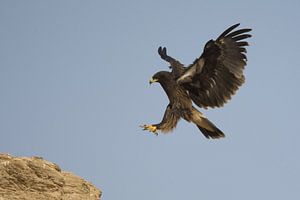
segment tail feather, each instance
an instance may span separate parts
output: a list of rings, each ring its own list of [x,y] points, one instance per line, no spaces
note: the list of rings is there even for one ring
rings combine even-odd
[[[192,114],[187,117],[187,121],[190,121],[197,125],[197,126],[206,138],[211,139],[209,138],[216,139],[224,137],[225,137],[225,134],[219,129],[210,121],[200,112],[194,107],[192,107],[191,113]]]
[[[197,126],[204,135],[206,138],[211,139],[209,138],[216,139],[220,138],[225,137],[225,134],[219,129],[210,121],[200,112],[194,108],[193,107],[192,114],[192,120]]]
[[[202,127],[198,125],[197,126],[199,129],[207,139],[216,139],[220,138],[225,137],[225,134],[219,129],[215,127],[214,131],[211,131]]]

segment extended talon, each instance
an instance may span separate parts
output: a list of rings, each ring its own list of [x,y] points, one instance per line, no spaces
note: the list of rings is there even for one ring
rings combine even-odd
[[[150,132],[155,133],[153,134],[158,135],[157,131],[157,127],[153,125],[141,125],[143,126],[139,126],[143,128],[143,130],[148,130]]]

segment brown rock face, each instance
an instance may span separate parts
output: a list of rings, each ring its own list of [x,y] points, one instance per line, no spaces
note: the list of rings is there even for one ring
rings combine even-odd
[[[46,161],[41,158],[37,157],[25,158],[27,157],[14,157],[10,155],[0,153],[0,200],[99,200],[102,192],[90,183],[77,176],[67,172],[62,171],[56,164]]]

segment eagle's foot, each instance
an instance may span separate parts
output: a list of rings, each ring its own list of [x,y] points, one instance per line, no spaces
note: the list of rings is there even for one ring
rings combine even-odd
[[[147,131],[151,132],[157,136],[158,136],[158,134],[157,129],[158,131],[157,126],[151,125],[143,125],[139,127],[143,128],[143,130],[149,130]]]

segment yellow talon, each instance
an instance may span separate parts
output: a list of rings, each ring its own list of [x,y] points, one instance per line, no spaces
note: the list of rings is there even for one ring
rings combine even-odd
[[[148,130],[150,132],[155,133],[153,134],[158,135],[157,131],[157,127],[153,125],[142,125],[141,128],[142,126],[143,130]]]

